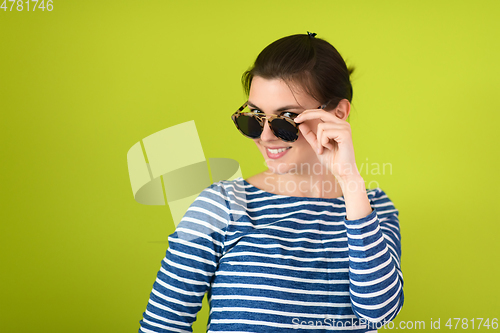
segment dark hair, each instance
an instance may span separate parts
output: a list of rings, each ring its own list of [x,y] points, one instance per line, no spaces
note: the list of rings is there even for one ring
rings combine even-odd
[[[331,102],[327,108],[337,105],[341,99],[352,101],[353,92],[350,80],[350,75],[354,71],[354,67],[347,68],[346,63],[336,49],[328,42],[320,38],[315,38],[307,34],[297,34],[278,39],[264,48],[258,56],[252,68],[245,72],[242,76],[242,84],[248,97],[253,76],[258,76],[268,79],[281,79],[289,85],[297,84],[307,93],[322,103]]]

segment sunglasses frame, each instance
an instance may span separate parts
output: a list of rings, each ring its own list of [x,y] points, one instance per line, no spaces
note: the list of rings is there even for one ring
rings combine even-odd
[[[261,135],[264,128],[264,119],[268,119],[269,126],[275,136],[280,139],[286,142],[295,142],[298,138],[298,131],[299,131],[298,127],[301,123],[295,123],[293,119],[297,116],[294,116],[293,118],[280,115],[271,115],[259,114],[248,112],[242,112],[247,105],[248,101],[247,101],[233,114],[232,114],[231,118],[239,131],[243,135],[248,138],[252,139],[256,139],[260,137],[254,138],[247,135],[243,133],[237,122],[237,118],[243,115],[248,115],[256,118],[259,123],[261,127]],[[297,138],[291,141],[282,139],[276,134],[272,126],[272,121],[279,118],[286,121],[293,125],[296,130],[296,134]],[[330,102],[330,101],[325,104],[321,105],[318,109],[324,109]]]

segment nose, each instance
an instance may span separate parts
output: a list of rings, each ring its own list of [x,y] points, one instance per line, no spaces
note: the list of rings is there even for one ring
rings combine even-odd
[[[263,130],[260,137],[262,141],[274,141],[278,139],[274,134],[271,129],[269,125],[268,117],[266,117],[264,121],[264,125]]]

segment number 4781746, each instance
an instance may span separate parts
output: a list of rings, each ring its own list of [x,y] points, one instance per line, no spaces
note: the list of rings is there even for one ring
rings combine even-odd
[[[53,0],[46,0],[48,1],[40,0],[25,0],[27,1],[19,0],[4,0],[0,8],[6,11],[11,11],[15,10],[20,11],[31,11],[36,11],[34,10],[43,11],[53,11]],[[10,2],[10,7],[7,6]]]
[[[470,328],[474,329],[478,329],[482,326],[488,329],[491,327],[493,329],[498,329],[498,318],[474,318],[470,319],[466,318],[449,318],[445,325],[450,329],[466,329]],[[453,319],[455,324],[453,327]]]

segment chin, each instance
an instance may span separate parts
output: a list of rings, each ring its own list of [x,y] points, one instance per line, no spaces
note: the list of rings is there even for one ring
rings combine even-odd
[[[283,175],[291,173],[296,173],[296,169],[297,165],[296,163],[288,162],[278,162],[274,160],[270,159],[266,159],[266,164],[268,168],[270,173],[278,175]]]

